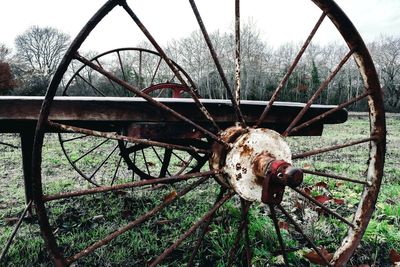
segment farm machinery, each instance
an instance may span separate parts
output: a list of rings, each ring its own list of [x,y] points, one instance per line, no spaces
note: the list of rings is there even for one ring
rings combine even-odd
[[[214,203],[175,240],[168,244],[159,244],[165,248],[159,255],[151,255],[147,264],[155,266],[168,259],[187,237],[195,240],[190,250],[179,256],[190,266],[195,265],[197,253],[220,209],[233,202],[241,213],[235,227],[236,235],[226,256],[226,265],[254,265],[254,249],[261,249],[249,236],[251,210],[265,210],[272,223],[277,241],[276,253],[282,256],[284,266],[290,266],[289,254],[291,250],[283,237],[281,223],[284,219],[299,236],[303,245],[311,249],[325,266],[344,266],[357,248],[374,210],[383,174],[385,147],[385,117],[381,89],[374,65],[364,42],[351,22],[339,7],[332,0],[311,0],[322,13],[301,48],[267,101],[241,99],[240,0],[235,0],[235,74],[233,86],[228,80],[195,2],[190,0],[190,5],[217,70],[226,91],[227,99],[203,99],[195,82],[163,49],[128,3],[122,0],[108,0],[82,29],[71,45],[59,66],[49,86],[45,97],[0,97],[0,124],[2,132],[21,133],[27,210],[32,208],[38,219],[42,236],[53,263],[57,266],[72,265],[129,231],[134,231],[185,196],[195,193],[201,187],[203,191],[209,189],[208,194],[215,194]],[[74,245],[61,240],[54,226],[55,221],[50,217],[56,205],[69,205],[69,200],[94,195],[131,189],[133,193],[142,188],[155,188],[176,184],[183,185],[156,205],[148,207],[147,211],[82,249],[68,249]],[[348,50],[336,66],[305,103],[279,101],[279,97],[324,19],[331,20],[348,46]],[[154,50],[139,48],[117,48],[88,59],[78,51],[92,31],[114,9],[121,9],[125,11],[152,45]],[[44,140],[47,133],[57,133],[60,145],[68,161],[80,176],[90,184],[89,188],[55,192],[46,191],[46,180],[43,174]],[[293,199],[302,199],[325,216],[337,221],[345,228],[341,243],[335,244],[335,251],[328,253],[322,249],[318,240],[306,233],[292,212]],[[305,139],[311,136],[322,136],[326,125],[344,123],[348,116],[346,108],[355,103],[363,104],[369,112],[370,129],[363,137],[324,146],[313,145],[314,139]],[[354,58],[365,89],[359,94],[335,105],[315,104],[317,100],[350,58]],[[303,160],[338,153],[331,160],[340,159],[341,151],[367,144],[364,176],[356,178],[345,176],[338,171],[322,171],[305,164]],[[350,184],[359,190],[359,200],[353,209],[344,211],[316,198],[306,186],[310,176]],[[134,59],[138,75],[133,79],[127,73],[127,55]],[[113,90],[106,91],[89,77],[88,73],[96,75]],[[295,143],[304,138],[311,149],[299,151]],[[217,194],[208,186],[200,187],[213,182],[219,190]],[[105,63],[110,56],[116,59],[112,68]],[[94,154],[101,160],[93,162],[86,160]],[[70,72],[72,64],[80,66]],[[116,163],[109,164],[113,156]],[[143,66],[151,66],[149,71]]]

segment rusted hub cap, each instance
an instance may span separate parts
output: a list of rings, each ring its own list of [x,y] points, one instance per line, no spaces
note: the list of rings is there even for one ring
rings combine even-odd
[[[243,198],[249,201],[261,201],[265,203],[278,203],[281,201],[285,186],[297,186],[301,184],[303,178],[303,174],[300,169],[295,168],[291,165],[292,161],[290,148],[278,132],[268,129],[248,129],[244,130],[237,127],[226,129],[222,137],[233,145],[227,150],[215,148],[211,163],[213,169],[222,169],[224,173],[217,177],[220,181],[234,190]]]

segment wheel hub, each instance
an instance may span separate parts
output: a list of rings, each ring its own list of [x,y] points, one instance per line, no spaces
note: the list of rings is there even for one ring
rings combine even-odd
[[[301,185],[303,178],[303,174],[301,170],[292,166],[291,152],[289,147],[280,134],[275,131],[263,128],[253,129],[244,129],[237,127],[233,127],[228,129],[221,135],[223,139],[232,144],[228,150],[214,145],[214,153],[211,162],[212,169],[221,169],[223,172],[217,176],[218,180],[225,185],[230,187],[235,191],[243,198],[249,201],[260,201],[269,204],[276,204],[281,203],[285,187],[290,186],[295,187]]]

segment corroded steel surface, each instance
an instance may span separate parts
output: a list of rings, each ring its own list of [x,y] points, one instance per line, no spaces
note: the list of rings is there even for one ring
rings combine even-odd
[[[289,147],[280,135],[280,134],[272,130],[259,128],[260,129],[250,129],[239,137],[233,144],[226,156],[225,165],[223,168],[227,179],[232,188],[243,198],[249,201],[261,201],[262,186],[263,182],[258,175],[255,174],[253,166],[257,156],[261,154],[268,154],[271,159],[282,160],[291,164],[291,152]]]
[[[114,131],[116,123],[122,123],[125,127],[133,122],[150,123],[171,123],[184,124],[173,116],[150,105],[144,100],[140,98],[118,97],[55,97],[49,119],[56,121],[70,121],[76,126],[85,126],[106,131]],[[24,124],[37,120],[43,99],[42,97],[0,97],[0,130],[4,132],[9,131],[20,132]],[[305,106],[301,103],[275,102],[268,118],[264,120],[263,126],[282,133],[299,111]],[[203,125],[211,130],[213,127],[197,109],[193,109],[193,100],[182,98],[178,99],[160,98],[158,101],[184,115],[189,117],[196,123]],[[202,99],[201,101],[210,112],[219,125],[226,127],[233,125],[235,121],[235,116],[229,100],[216,100]],[[297,132],[296,135],[320,135],[322,131],[322,124],[341,123],[347,121],[347,110],[340,109],[321,120],[319,123],[312,124]],[[240,105],[247,122],[256,122],[259,113],[265,106],[267,102],[263,101],[249,101],[243,100]],[[334,109],[336,106],[312,105],[304,116],[304,121]]]
[[[316,246],[302,231],[296,223],[278,202],[270,205],[272,219],[277,230],[278,240],[282,243],[274,208],[278,207],[296,229],[328,265],[344,266],[359,243],[374,209],[383,173],[385,146],[385,123],[382,94],[376,72],[366,47],[358,33],[341,9],[332,0],[312,0],[321,9],[322,14],[291,66],[269,102],[240,101],[234,97],[230,88],[226,86],[230,101],[207,101],[198,98],[195,85],[186,82],[147,29],[124,0],[110,0],[93,16],[74,41],[62,61],[50,85],[42,106],[36,129],[36,136],[33,148],[33,169],[34,201],[43,237],[55,265],[63,266],[72,263],[81,257],[106,244],[124,232],[140,224],[157,213],[177,197],[171,198],[144,215],[75,255],[69,258],[64,257],[62,249],[58,245],[51,228],[44,203],[42,188],[41,166],[43,139],[49,124],[62,121],[71,123],[69,130],[80,131],[85,128],[89,130],[115,131],[112,125],[119,124],[118,127],[132,127],[132,123],[138,122],[171,125],[185,124],[186,130],[195,130],[199,137],[208,136],[213,142],[210,164],[215,172],[229,165],[224,174],[216,174],[216,178],[225,188],[224,194],[209,212],[189,229],[184,235],[163,252],[152,264],[156,264],[169,254],[187,237],[193,233],[202,224],[211,220],[213,214],[224,202],[234,195],[234,191],[225,192],[232,187],[244,198],[248,197],[241,189],[251,189],[251,185],[238,186],[234,185],[238,172],[247,173],[253,170],[251,163],[258,155],[264,153],[274,154],[272,158],[277,159],[276,176],[280,174],[280,168],[292,159],[315,155],[366,142],[370,143],[370,153],[367,178],[356,214],[351,221],[325,206],[295,187],[292,188],[296,193],[349,226],[347,236],[337,250],[331,262],[324,258]],[[349,51],[342,61],[344,63],[350,55],[354,57],[365,85],[365,94],[355,97],[354,101],[367,97],[369,106],[371,127],[370,135],[361,140],[313,150],[292,156],[284,144],[273,149],[268,148],[280,142],[275,140],[270,142],[255,141],[248,150],[244,137],[254,131],[276,131],[275,137],[282,133],[290,136],[292,131],[299,135],[321,135],[323,123],[336,123],[346,121],[347,113],[342,108],[354,102],[352,98],[338,107],[318,107],[314,105],[309,106],[313,99],[307,104],[290,104],[282,105],[274,101],[285,84],[320,25],[325,18],[331,20],[349,46]],[[117,5],[122,6],[173,71],[183,85],[190,89],[192,99],[172,100],[155,99],[79,55],[79,48],[94,28]],[[57,88],[73,58],[80,61],[114,82],[143,98],[142,100],[133,99],[128,102],[113,101],[105,99],[85,103],[78,99],[72,100],[67,105],[55,97]],[[0,121],[2,129],[19,130],[18,123],[35,122],[40,106],[30,106],[26,114],[18,114],[22,106],[20,102],[20,107],[12,112],[0,104]],[[218,70],[219,60],[211,43],[194,1],[190,3]],[[248,206],[242,209],[242,218],[237,236],[238,244],[241,236],[246,236]],[[257,184],[257,200],[262,196],[262,177],[252,174],[253,184]],[[207,179],[206,177],[175,195],[179,198]],[[269,156],[259,161],[258,168],[265,171]],[[262,128],[257,130],[233,126],[241,125],[245,127],[246,123]],[[235,153],[241,158],[248,154],[246,162],[235,162]],[[140,135],[144,132],[139,128],[130,128],[132,133]],[[284,259],[287,266],[287,255],[283,244],[281,244]],[[122,140],[135,140],[124,136],[113,136]],[[246,253],[250,256],[249,244],[247,235]],[[222,80],[226,79],[225,74],[219,71]],[[33,118],[26,118],[27,114],[36,114]],[[14,116],[1,118],[3,113]],[[326,79],[329,83],[334,73]],[[242,198],[242,208],[247,206]],[[252,265],[248,255],[247,264]],[[277,155],[283,151],[283,155]]]

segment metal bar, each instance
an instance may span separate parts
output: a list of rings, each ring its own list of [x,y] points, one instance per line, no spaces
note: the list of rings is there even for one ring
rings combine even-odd
[[[286,217],[289,221],[295,228],[297,232],[299,232],[314,250],[325,262],[328,266],[332,266],[331,265],[324,255],[321,252],[310,238],[303,232],[301,228],[296,222],[284,208],[279,204],[277,206]]]
[[[159,102],[147,94],[143,92],[138,88],[131,85],[126,82],[119,79],[112,74],[100,68],[85,58],[77,54],[74,58],[89,66],[100,73],[107,77],[108,77],[120,85],[124,87],[128,90],[138,95],[143,98],[151,104],[156,107],[162,109],[177,118],[191,125],[206,135],[210,137],[216,141],[227,146],[229,145],[217,136],[204,128],[195,123],[186,117],[175,111],[164,104]]]
[[[33,202],[33,200],[30,200],[28,204],[27,204],[20,217],[13,231],[4,248],[1,254],[0,259],[0,263],[3,261],[10,247],[12,242],[20,227],[22,223],[23,218],[25,217],[27,212],[31,209],[31,206]]]
[[[119,169],[120,166],[122,161],[122,157],[120,156],[118,161],[117,166],[114,173],[110,186],[111,185],[112,187],[116,179]]]
[[[301,195],[308,200],[312,202],[319,207],[325,211],[338,219],[344,223],[348,225],[353,228],[355,228],[355,225],[350,222],[346,219],[337,213],[331,210],[322,204],[320,203],[310,196],[298,189],[297,188],[289,187],[290,188],[296,192]]]
[[[119,146],[120,145],[116,145],[114,149],[111,152],[101,163],[91,175],[89,178],[89,180],[93,180],[92,179],[94,176],[109,159]]]
[[[213,46],[210,38],[201,17],[194,0],[189,0],[191,6],[198,22],[200,28],[202,32],[207,45],[209,49],[215,64],[218,72],[221,78],[229,98],[231,101],[235,111],[236,116],[239,121],[242,125],[245,128],[246,124],[243,116],[239,106],[236,100],[233,96],[232,91],[230,87],[223,69],[218,59],[218,57]]]
[[[243,220],[238,228],[233,245],[230,251],[228,260],[227,267],[231,267],[233,265],[235,256],[236,256],[235,253],[239,244],[240,241],[242,237],[242,234],[245,223]]]
[[[142,76],[142,51],[140,51],[139,54],[139,69],[138,84],[139,89],[143,89],[141,85],[142,79],[141,74]]]
[[[77,162],[86,156],[91,153],[102,145],[110,140],[111,139],[107,139],[103,141],[89,150],[89,151],[86,152],[81,156],[72,162],[73,163],[75,164]]]
[[[154,81],[156,74],[157,73],[161,63],[162,59],[161,57],[158,62],[155,70],[152,77],[150,84],[151,86],[154,82]]]
[[[18,149],[19,147],[12,144],[5,143],[0,141],[0,145],[3,145],[8,146],[12,148]]]
[[[78,73],[75,75],[84,81],[84,82],[90,86],[93,90],[99,94],[104,97],[106,96],[102,91],[98,89],[83,77]]]
[[[87,189],[71,192],[64,192],[56,194],[50,195],[43,195],[43,201],[46,202],[51,201],[68,198],[76,197],[85,195],[101,193],[119,190],[129,188],[139,187],[147,185],[160,184],[168,184],[186,180],[198,177],[209,177],[212,175],[219,173],[219,171],[208,171],[206,172],[200,172],[187,174],[176,176],[167,177],[144,180],[109,186],[104,186]]]
[[[63,143],[69,142],[72,141],[79,139],[81,139],[89,136],[87,135],[81,135],[83,136],[73,137],[75,138],[63,139],[65,140],[60,139],[60,142]]]
[[[241,223],[236,234],[236,235],[233,246],[232,247],[229,254],[228,262],[227,266],[229,267],[233,265],[233,262],[235,257],[235,253],[244,232],[244,229],[248,227],[248,222],[247,217],[251,202],[247,203],[243,206],[242,201],[245,201],[241,199],[242,210],[241,219]],[[250,259],[251,261],[251,257],[250,255]],[[247,242],[246,239],[245,242]],[[247,254],[247,249],[246,252]]]
[[[199,237],[193,250],[190,258],[187,264],[187,267],[193,266],[193,262],[203,240],[207,232],[209,226],[212,221],[213,217],[212,216],[207,220],[206,220],[202,228],[202,231]],[[221,187],[218,195],[214,204],[214,205],[220,201],[227,190],[225,187]]]
[[[220,129],[218,125],[217,125],[215,121],[205,107],[200,101],[198,97],[197,89],[193,81],[189,80],[191,86],[189,87],[186,81],[185,81],[172,61],[166,54],[150,33],[136,15],[128,5],[125,1],[121,4],[122,6],[137,25],[147,38],[152,44],[170,68],[174,73],[178,79],[185,87],[189,88],[189,93],[199,109],[203,114],[213,125],[219,132]]]
[[[152,149],[156,155],[162,165],[161,169],[160,170],[159,177],[163,177],[167,175],[171,176],[171,174],[168,170],[169,162],[170,164],[171,154],[172,149],[165,149],[164,151],[164,155],[162,159],[156,150],[152,145],[151,147]]]
[[[21,143],[22,163],[23,171],[24,185],[25,199],[25,203],[28,205],[34,197],[33,193],[32,176],[33,178],[32,167],[32,153],[34,142],[34,129],[30,127],[24,131],[20,133]],[[29,205],[28,213],[32,215],[32,211]]]
[[[291,133],[297,132],[298,131],[304,128],[309,126],[314,123],[319,121],[332,114],[350,105],[355,102],[360,100],[366,97],[372,93],[371,91],[366,91],[366,92],[343,103],[339,105],[335,108],[327,111],[314,118],[307,121],[293,128],[292,127]]]
[[[183,166],[181,166],[181,168],[178,173],[179,174],[181,174],[190,164],[194,158],[192,155],[191,155],[189,159],[187,161],[183,161]]]
[[[117,53],[119,63],[123,77],[124,81],[128,81],[127,80],[125,72],[122,61],[120,54],[120,53],[118,50]]]
[[[278,241],[280,245],[282,253],[284,260],[285,266],[289,266],[289,263],[287,254],[286,247],[283,240],[280,230],[277,218],[275,209],[274,209],[273,205],[269,205],[271,215],[276,233],[277,233]]]
[[[81,133],[93,136],[102,137],[109,139],[119,140],[134,143],[142,144],[151,146],[151,145],[184,151],[188,151],[198,153],[203,153],[207,154],[211,153],[207,150],[201,149],[196,148],[192,146],[188,147],[174,144],[170,144],[146,139],[140,139],[122,135],[112,132],[103,132],[82,128],[53,122],[48,120],[47,125],[56,129],[68,132],[77,133]]]
[[[369,182],[362,181],[345,177],[343,176],[335,175],[321,172],[313,171],[305,169],[302,169],[303,172],[306,173],[318,176],[326,177],[327,178],[331,178],[339,180],[346,181],[354,183],[362,184],[367,186],[371,186],[371,183]]]
[[[241,79],[241,52],[240,31],[240,0],[235,0],[235,82],[236,80],[235,87],[236,85],[235,92],[235,98],[238,105],[240,105],[240,101]]]
[[[251,267],[252,265],[251,261],[252,261],[251,251],[248,225],[249,223],[248,216],[248,212],[251,204],[252,203],[241,198],[241,204],[242,216],[244,221],[244,225],[243,232],[245,244],[245,251],[246,261],[247,267]]]
[[[227,194],[219,201],[198,221],[187,230],[176,242],[169,247],[150,264],[149,267],[153,267],[157,265],[166,257],[172,252],[190,235],[207,220],[228,200],[232,197],[235,193],[231,191]]]
[[[358,140],[340,145],[337,145],[329,147],[313,150],[312,151],[295,154],[292,157],[292,159],[299,159],[315,155],[327,152],[336,150],[347,147],[352,146],[363,143],[375,140],[378,139],[375,137],[371,137],[369,138]]]
[[[114,84],[109,77],[106,77],[111,85],[114,89],[114,90],[118,90],[117,89]],[[100,62],[98,58],[95,59],[95,60],[100,68],[105,70]]]
[[[297,55],[284,77],[282,79],[277,88],[276,88],[267,105],[263,111],[255,126],[255,127],[259,127],[262,123],[265,118],[279,95],[280,91],[283,89],[292,73],[297,65],[306,49],[307,48],[318,29],[326,16],[327,13],[324,11],[320,17],[306,40]]]
[[[150,177],[151,175],[151,174],[148,166],[146,157],[144,151],[144,149],[141,149],[141,153],[143,158],[144,164],[147,171],[147,173]]]
[[[66,260],[68,265],[69,265],[76,261],[82,257],[107,244],[117,237],[129,230],[130,230],[144,222],[155,215],[174,201],[178,199],[201,184],[206,181],[210,177],[204,177],[188,186],[181,191],[177,193],[175,197],[164,200],[164,202],[154,208],[140,217],[114,232],[109,235],[105,238],[93,244],[75,255],[71,257]]]
[[[299,122],[310,107],[315,100],[319,97],[322,92],[328,85],[348,60],[354,52],[356,48],[354,48],[349,51],[336,67],[334,70],[328,77],[320,86],[306,104],[303,108],[295,118],[290,124],[282,135],[284,136],[288,136],[291,132],[292,128]]]

